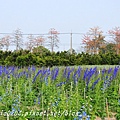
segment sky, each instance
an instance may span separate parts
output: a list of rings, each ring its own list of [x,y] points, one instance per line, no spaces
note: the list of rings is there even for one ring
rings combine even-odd
[[[120,26],[120,14],[119,16],[120,10],[120,0],[0,0],[0,33],[11,33],[18,28],[21,29],[22,33],[27,34],[41,34],[48,33],[51,28],[55,28],[58,32],[63,33],[83,33],[85,34],[91,28],[97,26],[99,26],[104,33],[106,34],[108,30],[112,29],[116,27]],[[60,42],[59,46],[60,47],[55,50],[61,51],[62,50],[66,50],[70,49],[70,34],[61,34],[63,35],[59,35]],[[78,50],[82,49],[82,35],[77,34],[73,34],[72,42],[73,44],[73,49]],[[0,34],[0,38],[4,35]],[[10,48],[13,49],[15,48]]]

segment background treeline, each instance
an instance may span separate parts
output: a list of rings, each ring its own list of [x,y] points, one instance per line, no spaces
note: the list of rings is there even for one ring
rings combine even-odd
[[[57,49],[59,46],[60,41],[59,39],[59,35],[62,34],[53,28],[50,29],[48,33],[43,35],[43,37],[42,34],[23,34],[20,29],[15,30],[13,34],[6,35],[0,39],[0,65],[5,65],[26,66],[32,65],[39,66],[63,66],[84,65],[102,65],[106,64],[111,65],[116,65],[120,64],[120,27],[116,27],[111,30],[108,31],[106,35],[102,33],[104,32],[98,27],[92,27],[94,28],[90,28],[88,32],[82,36],[82,41],[84,49],[84,53],[80,51],[76,53],[76,52],[72,47],[67,51],[59,51],[54,52],[56,47]],[[14,46],[16,48],[13,52],[9,50],[10,46]],[[25,42],[24,40],[26,35],[28,36],[26,37],[27,41]],[[71,36],[72,38],[72,33]],[[78,43],[79,45],[79,40]]]
[[[3,36],[0,36],[0,50],[6,50],[6,51],[10,50],[11,47],[15,49],[17,51],[22,49],[26,50],[30,50],[28,51],[32,52],[33,48],[41,46],[48,48],[51,52],[54,52],[56,48],[57,49],[58,49],[60,45],[60,35],[70,34],[71,40],[72,40],[72,35],[77,34],[77,35],[81,35],[80,40],[79,38],[76,44],[80,45],[84,50],[81,50],[85,52],[85,53],[92,54],[99,54],[101,50],[102,51],[105,53],[108,49],[109,50],[115,51],[116,54],[120,54],[120,27],[116,27],[110,30],[109,30],[104,34],[102,30],[98,27],[92,27],[94,28],[90,28],[88,32],[84,34],[85,33],[61,33],[56,30],[57,29],[52,28],[45,34],[25,34],[19,29],[17,29],[12,33],[0,33],[1,35],[3,34]],[[71,43],[69,47],[71,52],[72,55],[72,41]],[[82,41],[82,47],[80,44],[81,44]],[[70,40],[66,40],[67,42]],[[80,50],[79,52],[81,52]],[[73,41],[74,43],[74,40]]]
[[[120,64],[120,54],[116,54],[115,52],[107,52],[103,54],[102,51],[98,54],[90,54],[82,52],[83,53],[76,53],[73,49],[73,53],[71,55],[70,50],[66,51],[56,52],[51,52],[47,49],[42,46],[41,46],[37,48],[34,48],[32,52],[31,52],[28,50],[11,51],[0,51],[0,65],[5,65],[9,66],[13,65],[15,66],[19,66],[23,67],[24,66],[28,66],[33,65],[42,67],[43,66],[65,66],[82,65],[116,65]]]

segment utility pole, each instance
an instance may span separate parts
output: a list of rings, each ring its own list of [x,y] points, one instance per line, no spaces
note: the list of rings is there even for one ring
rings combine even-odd
[[[71,34],[70,45],[70,52],[72,55],[72,31],[71,33],[70,36]]]

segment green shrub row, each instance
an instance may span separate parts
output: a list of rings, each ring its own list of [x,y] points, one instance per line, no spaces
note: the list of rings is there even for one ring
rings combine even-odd
[[[120,55],[113,53],[108,52],[110,53],[101,54],[103,53],[96,54],[92,54],[84,53],[84,52],[76,54],[77,53],[70,54],[66,51],[57,52],[52,53],[49,51],[45,51],[41,53],[39,52],[31,52],[27,50],[22,50],[18,51],[13,51],[15,52],[9,51],[0,51],[0,65],[4,65],[11,66],[9,65],[22,66],[27,66],[31,65],[40,66],[65,66],[82,65],[112,65],[116,65],[120,64]]]

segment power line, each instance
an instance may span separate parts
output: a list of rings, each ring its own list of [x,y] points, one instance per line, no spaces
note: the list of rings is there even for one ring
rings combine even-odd
[[[52,35],[49,33],[24,33],[26,34],[23,33],[19,34],[24,36],[29,35],[33,35],[37,36],[38,35],[42,36],[47,35]],[[73,35],[96,35],[94,34],[82,33],[72,32],[72,36]],[[17,33],[7,33],[3,32],[1,33],[0,34],[1,35],[13,35]],[[64,34],[69,35],[71,34],[71,32],[68,32],[62,33],[63,32],[56,34],[58,35],[63,35],[61,34],[66,35]],[[120,35],[115,35],[105,34],[101,34],[104,36],[120,36]],[[95,34],[98,35],[100,34]],[[17,35],[19,35],[18,33]]]
[[[91,36],[91,35],[95,36],[96,35],[100,35],[98,34],[90,34],[86,33],[72,32],[60,32],[62,33],[57,33],[52,35],[70,35],[70,44],[66,43],[68,44],[64,43],[59,45],[62,46],[70,46],[70,50],[72,55],[72,50],[73,48],[71,47],[76,46],[80,46],[84,44],[76,44],[72,43],[73,35],[87,35]],[[40,33],[37,34],[35,33],[36,34],[32,33],[34,34],[28,33],[30,34],[26,33],[28,34],[20,33],[21,34],[17,33],[19,34],[15,33],[9,33],[1,32],[0,35],[14,35],[12,36],[16,35],[29,36],[29,35],[38,36],[51,36],[51,33],[42,33],[38,34]],[[120,35],[115,35],[107,34],[105,35],[103,34],[101,35],[106,37],[107,36],[120,36]]]
[[[26,35],[24,36],[29,35],[49,35],[49,33],[39,34],[26,34],[20,33],[22,34],[16,34],[19,35]],[[0,34],[5,35],[13,35],[17,33],[0,33]]]

